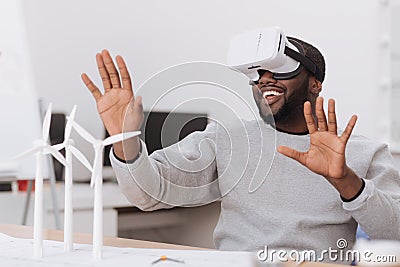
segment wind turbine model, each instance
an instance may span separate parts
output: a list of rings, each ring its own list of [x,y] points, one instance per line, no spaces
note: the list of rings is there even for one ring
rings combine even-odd
[[[48,108],[45,115],[43,122],[42,133],[42,139],[36,140],[34,143],[34,147],[18,155],[15,159],[19,159],[27,156],[32,154],[36,154],[36,166],[35,189],[34,217],[34,256],[37,258],[41,258],[43,255],[43,169],[42,171],[43,158],[45,154],[51,154],[61,163],[65,166],[69,166],[65,159],[60,152],[59,152],[48,143],[49,134],[51,118],[51,114],[52,104],[49,104]]]
[[[72,251],[73,247],[73,218],[72,195],[72,187],[73,183],[72,174],[72,155],[76,157],[88,170],[92,172],[92,167],[89,162],[83,154],[74,146],[74,142],[70,138],[72,127],[74,120],[77,106],[75,105],[69,116],[65,129],[64,135],[64,139],[63,143],[53,146],[55,149],[60,150],[65,148],[66,156],[66,160],[68,164],[65,168],[65,195],[64,218],[64,248],[66,252]]]
[[[101,256],[103,241],[103,214],[102,191],[103,182],[102,171],[103,166],[102,161],[102,156],[104,147],[136,136],[140,135],[140,131],[129,132],[117,134],[106,138],[105,140],[96,139],[90,134],[81,126],[77,123],[73,121],[73,126],[76,131],[86,140],[94,146],[95,156],[93,166],[93,170],[91,178],[91,187],[95,187],[94,206],[93,236],[93,251],[95,260],[100,260]]]

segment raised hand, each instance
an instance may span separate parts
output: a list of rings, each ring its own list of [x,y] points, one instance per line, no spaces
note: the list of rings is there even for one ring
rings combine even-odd
[[[357,116],[353,115],[348,123],[346,128],[340,137],[337,133],[337,126],[335,110],[335,102],[331,98],[328,103],[328,122],[323,109],[323,97],[318,97],[316,104],[317,125],[313,116],[310,102],[304,103],[304,115],[310,135],[310,145],[309,150],[305,152],[301,152],[288,147],[282,146],[278,147],[278,152],[295,160],[302,164],[315,173],[322,175],[335,185],[338,181],[337,179],[347,178],[350,174],[354,174],[346,164],[345,152],[347,143],[357,120]]]
[[[125,63],[121,56],[116,56],[116,61],[119,71],[119,73],[108,51],[104,50],[96,55],[96,60],[98,68],[102,81],[104,89],[103,94],[100,90],[84,72],[81,77],[86,86],[90,91],[96,101],[98,111],[105,126],[110,135],[114,135],[123,132],[134,131],[139,130],[144,118],[141,97],[135,97],[133,90],[130,76]],[[135,157],[140,149],[139,138],[133,138],[123,143],[128,148],[124,149],[121,142],[114,145],[114,150],[118,157],[122,159],[130,159]]]
[[[119,70],[119,74],[109,52],[104,50],[96,55],[96,59],[99,72],[102,79],[104,90],[104,94],[98,88],[84,72],[81,77],[87,88],[90,90],[96,101],[98,111],[105,126],[110,135],[118,134],[122,132],[139,130],[143,120],[143,111],[141,101],[141,97],[135,97],[134,95],[130,76],[125,63],[121,56],[116,56],[116,60]]]

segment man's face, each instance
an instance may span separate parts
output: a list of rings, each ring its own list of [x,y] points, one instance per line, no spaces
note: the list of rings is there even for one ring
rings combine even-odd
[[[273,118],[276,124],[289,117],[292,117],[298,113],[302,114],[304,102],[309,100],[309,76],[307,72],[303,70],[300,74],[293,78],[288,80],[276,80],[272,77],[272,73],[267,71],[261,75],[257,86],[253,86],[253,96],[256,102],[260,115],[265,122],[271,123]]]

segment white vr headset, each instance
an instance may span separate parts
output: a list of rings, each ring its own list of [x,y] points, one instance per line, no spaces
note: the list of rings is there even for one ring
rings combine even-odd
[[[291,79],[300,73],[304,67],[314,75],[319,81],[323,82],[323,76],[321,71],[315,63],[305,56],[304,50],[300,44],[293,40],[288,40],[280,27],[267,28],[254,30],[237,35],[231,41],[228,53],[228,64],[231,68],[244,74],[256,83],[259,79],[259,70],[269,71],[273,73],[273,77],[278,80]]]

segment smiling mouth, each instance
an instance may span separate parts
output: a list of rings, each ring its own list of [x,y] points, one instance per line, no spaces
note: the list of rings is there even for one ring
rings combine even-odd
[[[282,97],[283,97],[284,93],[284,92],[280,90],[276,90],[272,89],[273,90],[266,90],[262,92],[262,95],[264,99],[265,99],[269,106],[275,103]]]

